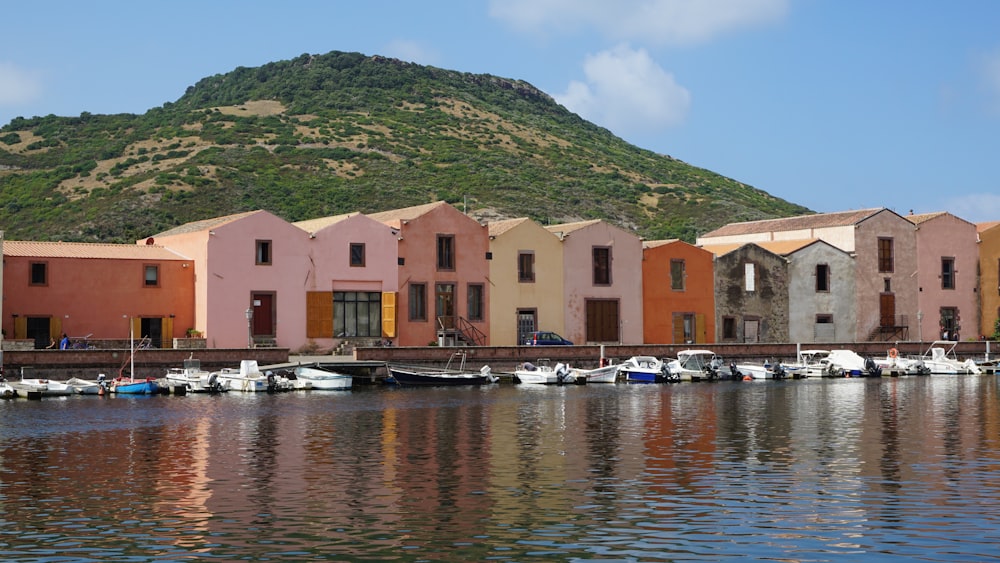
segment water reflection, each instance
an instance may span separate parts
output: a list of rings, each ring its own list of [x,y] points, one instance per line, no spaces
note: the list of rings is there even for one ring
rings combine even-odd
[[[995,377],[934,376],[875,380],[826,380],[670,385],[510,386],[464,389],[361,389],[349,393],[122,398],[73,397],[50,401],[0,402],[0,557],[7,561],[245,559],[525,560],[530,558],[636,560],[736,559],[799,560],[923,558],[930,561],[987,560],[998,552],[1000,414]]]

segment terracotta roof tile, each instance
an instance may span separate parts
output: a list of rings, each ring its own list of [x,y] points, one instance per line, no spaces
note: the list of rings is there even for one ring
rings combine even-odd
[[[574,222],[545,226],[544,228],[549,231],[555,233],[568,234],[576,230],[582,229],[601,222],[600,218],[592,220]]]
[[[525,218],[515,218],[513,219],[509,219],[489,222],[487,225],[489,232],[489,236],[494,237],[498,236],[522,224],[531,219]]]
[[[443,205],[450,205],[444,201],[437,201],[432,203],[368,214],[369,217],[377,221],[394,226],[399,227],[401,222],[414,219],[423,215]]]
[[[292,223],[295,226],[309,233],[315,233],[322,229],[335,224],[352,217],[360,215],[359,211],[350,213],[301,221]]]
[[[162,237],[206,231],[243,218],[259,213],[263,212],[262,209],[248,212],[213,218],[197,221],[187,223],[166,231],[153,235],[154,239]]]
[[[669,239],[649,241],[643,241],[642,243],[644,249],[651,248],[655,248],[666,245],[678,242],[681,239]]]
[[[3,255],[9,256],[48,258],[114,259],[155,260],[186,260],[189,259],[165,247],[157,245],[88,243],[23,241],[4,241],[3,246]]]
[[[851,211],[797,216],[793,217],[729,224],[703,235],[698,238],[705,238],[798,230],[854,225],[885,209],[884,207]]]

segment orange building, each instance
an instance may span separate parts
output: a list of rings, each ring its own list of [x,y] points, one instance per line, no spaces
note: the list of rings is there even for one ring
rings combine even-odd
[[[981,301],[980,320],[981,318],[980,334],[989,337],[994,334],[996,323],[1000,315],[1000,221],[976,224],[979,243],[980,297]]]
[[[58,340],[65,332],[70,338],[127,339],[133,331],[135,338],[149,337],[154,347],[172,347],[173,338],[182,338],[194,322],[194,263],[161,246],[143,245],[12,241],[3,241],[3,310],[2,326],[6,338],[35,340],[36,348],[46,348],[52,339]]]
[[[642,282],[644,333],[644,342],[649,344],[713,343],[715,339],[715,309],[713,253],[676,239],[643,242]]]

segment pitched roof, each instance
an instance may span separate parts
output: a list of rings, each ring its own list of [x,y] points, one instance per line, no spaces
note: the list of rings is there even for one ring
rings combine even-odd
[[[3,255],[34,258],[58,258],[140,260],[187,260],[187,258],[163,246],[155,245],[92,243],[27,241],[14,241],[10,240],[3,243]]]
[[[1000,225],[1000,221],[993,221],[989,222],[985,222],[976,224],[977,233],[981,233],[985,231],[989,230],[999,225]]]
[[[419,217],[443,205],[450,205],[444,201],[437,201],[432,203],[368,214],[369,217],[380,222],[398,227],[401,222],[411,220]]]
[[[344,214],[301,221],[292,223],[295,226],[309,233],[315,233],[322,229],[335,224],[352,217],[360,215],[360,212],[353,212]]]
[[[681,239],[669,239],[650,241],[643,241],[643,249],[655,248],[678,242]]]
[[[594,220],[590,220],[558,224],[546,226],[544,228],[549,231],[557,234],[561,233],[565,235],[577,230],[602,222],[599,218]]]
[[[770,241],[725,243],[721,244],[707,244],[700,247],[718,256],[726,254],[747,245],[755,245],[774,254],[782,256],[787,256],[802,249],[822,241],[816,238],[810,238],[808,239],[801,239]]]
[[[487,225],[490,237],[496,237],[530,220],[529,218],[518,218],[495,221],[491,221]]]
[[[909,221],[915,224],[920,224],[931,219],[944,215],[946,215],[946,212],[930,212],[932,213],[912,214],[906,215],[905,218]]]
[[[263,209],[230,215],[186,223],[166,231],[153,235],[154,239],[162,237],[206,231],[213,229],[258,213],[264,213]]]
[[[884,210],[886,208],[873,208],[867,209],[820,214],[807,215],[775,219],[736,223],[731,223],[703,235],[698,238],[705,238],[740,235],[812,229],[854,225]]]

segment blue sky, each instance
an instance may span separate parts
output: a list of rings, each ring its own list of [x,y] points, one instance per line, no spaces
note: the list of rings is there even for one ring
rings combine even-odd
[[[388,56],[457,71],[489,74],[528,81],[576,113],[636,145],[709,169],[820,212],[887,206],[899,213],[947,211],[973,222],[1000,219],[1000,1],[986,0],[553,0],[312,1],[260,2],[251,0],[93,1],[6,2],[0,27],[0,126],[19,116],[139,113],[177,99],[200,78],[275,61],[336,50]]]

